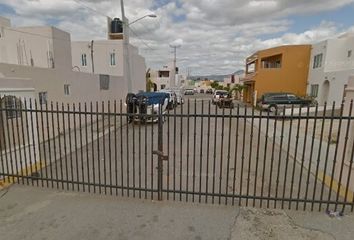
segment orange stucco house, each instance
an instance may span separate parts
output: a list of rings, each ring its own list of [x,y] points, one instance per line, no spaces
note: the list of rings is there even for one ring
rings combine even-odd
[[[246,59],[246,76],[241,80],[246,87],[244,91],[244,102],[253,103],[265,93],[274,92],[286,92],[295,94],[301,96],[305,96],[306,92],[311,51],[311,45],[287,45],[259,51]]]

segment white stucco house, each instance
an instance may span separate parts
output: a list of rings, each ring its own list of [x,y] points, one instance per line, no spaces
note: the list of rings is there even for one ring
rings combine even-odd
[[[321,106],[326,102],[331,103],[334,101],[339,104],[345,97],[345,89],[347,86],[349,77],[354,74],[354,33],[348,33],[346,34],[334,39],[329,39],[313,45],[312,47],[307,93],[315,98]]]

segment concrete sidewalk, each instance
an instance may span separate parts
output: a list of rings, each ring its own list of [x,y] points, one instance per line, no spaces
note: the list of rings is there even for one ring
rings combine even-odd
[[[220,239],[317,239],[351,239],[354,234],[354,215],[350,215],[339,218],[330,218],[325,213],[312,212],[272,210],[245,208],[226,206],[170,202],[153,202],[145,200],[111,197],[80,193],[74,193],[24,186],[15,185],[0,192],[0,233],[1,239],[52,239],[64,240],[69,239],[106,239]]]

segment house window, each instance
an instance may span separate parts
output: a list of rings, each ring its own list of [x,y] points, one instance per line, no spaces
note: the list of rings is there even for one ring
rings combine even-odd
[[[64,95],[70,95],[70,85],[68,84],[64,84]]]
[[[311,91],[310,93],[311,97],[315,97],[314,98],[318,97],[318,95],[319,85],[317,84],[312,84],[311,87],[310,91]]]
[[[115,66],[116,64],[116,57],[115,53],[110,53],[110,64],[111,66]]]
[[[349,50],[348,53],[347,57],[348,56],[349,59],[352,55],[352,50]]]
[[[323,54],[321,53],[322,54],[315,55],[314,58],[313,69],[322,67]]]
[[[275,69],[283,67],[281,65],[282,60],[282,56],[281,54],[279,55],[272,56],[265,58],[264,57],[261,61],[261,64],[262,68],[269,69]]]
[[[165,84],[161,84],[161,90],[165,89],[166,87],[166,85]]]
[[[47,92],[39,92],[39,104],[42,105],[47,104],[48,99],[48,95]]]
[[[19,99],[18,99],[14,96],[5,96],[3,100],[5,105],[6,113],[6,117],[7,119],[11,119],[16,118],[21,116],[21,112],[19,110],[21,107],[21,103]]]
[[[101,74],[99,75],[100,85],[100,90],[109,90],[110,75],[109,77],[109,75],[105,75]]]
[[[87,56],[85,53],[81,55],[81,65],[83,66],[87,66]]]

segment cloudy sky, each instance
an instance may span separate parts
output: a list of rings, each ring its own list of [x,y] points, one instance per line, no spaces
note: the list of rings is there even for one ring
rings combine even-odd
[[[228,74],[244,68],[245,58],[257,50],[285,44],[295,44],[314,43],[328,38],[332,38],[349,31],[354,31],[354,0],[217,0],[125,0],[126,14],[131,21],[147,14],[155,13],[158,18],[150,19],[146,18],[132,25],[131,40],[133,44],[139,47],[141,53],[146,59],[148,67],[158,68],[171,61],[173,56],[172,52],[169,46],[173,42],[181,44],[178,54],[178,65],[185,73],[188,68],[192,75],[221,74]],[[53,25],[71,33],[73,40],[88,40],[106,38],[106,16],[115,17],[120,17],[120,0],[0,0],[0,15],[10,18],[14,26],[42,25]]]

